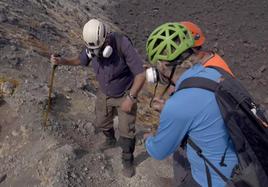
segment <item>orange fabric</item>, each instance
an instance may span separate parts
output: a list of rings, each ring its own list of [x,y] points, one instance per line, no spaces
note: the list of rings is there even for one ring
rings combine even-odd
[[[192,35],[195,41],[194,44],[193,48],[194,47],[202,46],[204,44],[205,38],[205,37],[201,29],[195,24],[191,22],[187,21],[184,21],[179,23],[181,24],[187,28],[188,30],[192,32]]]
[[[226,63],[219,55],[216,54],[206,62],[203,66],[205,67],[210,66],[214,66],[219,67],[223,69],[227,72],[234,77],[234,75],[229,67]]]

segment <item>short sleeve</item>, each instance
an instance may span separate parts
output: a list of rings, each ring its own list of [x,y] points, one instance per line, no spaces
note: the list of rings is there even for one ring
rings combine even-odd
[[[86,66],[88,66],[90,62],[89,56],[88,58],[86,51],[86,48],[84,48],[80,54],[80,57],[79,55],[81,65]]]
[[[139,74],[143,72],[144,72],[143,63],[143,61],[137,51],[134,47],[131,42],[127,37],[123,36],[123,37],[121,41],[121,46],[120,46],[123,54],[125,58],[127,64],[131,72],[135,75]]]

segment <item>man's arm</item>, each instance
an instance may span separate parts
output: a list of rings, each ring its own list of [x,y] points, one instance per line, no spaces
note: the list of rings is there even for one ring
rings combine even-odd
[[[190,115],[185,109],[187,105],[185,105],[183,99],[179,100],[178,99],[170,98],[166,103],[161,113],[160,118],[160,122],[159,126],[155,135],[149,136],[146,140],[146,149],[150,156],[158,160],[164,159],[175,151],[180,145],[182,140],[187,133],[189,129],[191,124]]]
[[[136,99],[136,98],[138,94],[142,88],[144,84],[145,80],[145,73],[143,72],[141,73],[140,73],[135,76],[133,84],[128,95],[125,100],[121,103],[121,110],[125,112],[130,112],[134,103],[135,103]]]
[[[50,59],[51,63],[58,65],[71,65],[76,66],[81,64],[80,59],[78,56],[74,58],[66,58],[60,57],[53,55],[52,54]]]
[[[133,97],[137,97],[138,94],[142,88],[144,84],[145,80],[145,72],[141,72],[143,73],[140,73],[135,76],[133,84],[130,90],[130,95],[135,96]]]

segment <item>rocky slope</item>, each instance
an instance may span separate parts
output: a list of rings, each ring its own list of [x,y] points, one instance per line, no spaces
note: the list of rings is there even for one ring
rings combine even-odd
[[[160,167],[156,167],[155,161],[148,158],[143,146],[138,144],[136,154],[137,175],[131,179],[124,178],[120,173],[121,168],[120,149],[116,148],[103,152],[98,149],[98,144],[103,141],[102,135],[96,133],[93,124],[95,119],[94,112],[94,107],[96,84],[92,71],[88,68],[74,67],[60,67],[56,70],[52,109],[49,117],[51,126],[47,128],[42,128],[43,118],[48,92],[48,81],[51,70],[48,57],[52,53],[58,53],[62,55],[71,56],[80,51],[82,44],[80,37],[83,24],[89,19],[97,16],[108,23],[109,19],[104,15],[105,5],[114,3],[107,1],[65,1],[61,0],[55,1],[15,1],[5,0],[0,2],[0,48],[1,54],[0,63],[0,93],[1,97],[0,110],[0,182],[1,186],[105,186],[160,186],[170,180],[171,175],[170,160],[162,161]],[[112,29],[117,30],[119,29],[110,22]]]
[[[268,18],[266,12],[268,5],[267,1],[263,0],[235,1],[231,0],[219,1],[204,0],[180,1],[154,0],[146,1],[136,0],[128,1],[94,0],[90,1],[82,0],[57,0],[53,1],[43,0],[0,0],[0,7],[0,144],[0,186],[109,186],[170,186],[172,174],[170,158],[160,162],[149,158],[140,140],[135,151],[137,175],[131,179],[124,178],[121,174],[120,149],[116,148],[102,152],[98,149],[98,145],[103,141],[103,136],[95,131],[93,124],[95,119],[94,112],[96,84],[93,73],[90,68],[74,67],[59,67],[56,71],[53,97],[52,110],[49,116],[51,126],[47,128],[42,128],[43,116],[47,99],[48,89],[47,85],[51,69],[49,62],[49,55],[56,52],[70,57],[80,51],[83,44],[81,37],[81,28],[88,19],[95,17],[100,18],[109,24],[113,30],[121,30],[129,35],[145,60],[144,46],[149,33],[158,25],[166,21],[183,20],[193,20],[203,28],[208,39],[205,48],[215,50],[226,59],[237,75],[247,86],[260,103],[268,107],[267,88],[267,54]],[[138,124],[140,134],[147,129],[143,126],[157,123],[157,118],[152,119],[152,113],[148,108],[146,97],[152,94],[144,89],[141,99]]]

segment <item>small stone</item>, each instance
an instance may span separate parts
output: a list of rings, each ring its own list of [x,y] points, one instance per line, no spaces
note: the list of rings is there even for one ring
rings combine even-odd
[[[223,57],[225,54],[223,50],[221,48],[218,53],[219,53],[219,55]]]
[[[77,178],[76,174],[72,172],[71,175],[72,178]]]
[[[71,93],[74,91],[69,87],[64,87],[63,91],[64,89],[64,92]]]
[[[24,134],[25,132],[26,134],[27,130],[26,126],[21,126],[20,129]]]
[[[259,68],[259,72],[263,72],[267,69],[266,65],[264,65]]]
[[[19,135],[19,133],[17,131],[13,130],[11,134],[15,137]]]
[[[12,95],[14,91],[16,86],[12,83],[8,81],[4,81],[6,82],[0,83],[0,92],[2,92],[4,96],[10,96]]]
[[[89,122],[85,124],[85,128],[89,133],[90,134],[95,134],[95,128],[91,122]]]
[[[69,96],[67,95],[66,95],[66,99],[69,100],[73,99]]]

